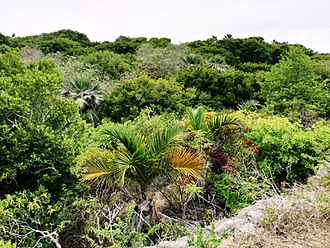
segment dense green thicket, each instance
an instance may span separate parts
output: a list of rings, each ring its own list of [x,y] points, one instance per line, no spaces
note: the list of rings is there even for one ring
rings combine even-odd
[[[103,106],[103,115],[116,122],[120,122],[124,120],[132,120],[138,116],[141,110],[148,107],[157,113],[160,114],[164,112],[175,112],[182,113],[186,106],[190,106],[193,101],[194,103],[195,96],[195,92],[194,88],[185,88],[174,80],[157,79],[159,80],[151,79],[145,76],[125,81],[118,86],[105,98]]]
[[[263,83],[262,84],[261,95],[269,109],[275,114],[290,115],[299,115],[300,118],[308,117],[317,115],[322,116],[329,114],[329,104],[330,96],[327,84],[328,84],[328,79],[324,80],[316,74],[311,58],[306,55],[301,49],[297,48],[293,49],[290,49],[286,57],[282,59],[279,63],[273,66],[271,71],[267,74]]]
[[[64,182],[69,181],[70,177],[69,169],[77,151],[72,146],[75,142],[73,134],[77,129],[81,131],[80,117],[74,102],[64,100],[58,95],[62,82],[62,77],[52,61],[43,60],[36,64],[32,63],[25,67],[17,52],[10,52],[1,55],[1,61],[7,63],[1,63],[1,72],[0,85],[1,99],[1,142],[2,148],[0,154],[2,164],[6,165],[1,168],[1,184],[4,185],[12,180],[18,183],[11,183],[9,187],[2,187],[1,194],[5,194],[8,189],[13,190],[22,189],[28,186],[33,190],[40,184],[47,184],[52,191],[56,192]],[[55,185],[56,180],[59,184]]]
[[[228,70],[220,74],[216,68],[211,68],[203,66],[195,66],[193,67],[185,67],[181,69],[177,75],[177,81],[181,83],[186,87],[194,87],[197,91],[196,95],[198,100],[193,103],[198,104],[202,104],[216,109],[227,108],[236,108],[240,102],[253,99],[260,86],[256,81],[257,79],[255,75],[237,70]]]
[[[139,247],[155,243],[164,239],[173,239],[183,234],[183,221],[209,223],[215,218],[233,213],[267,194],[280,193],[295,184],[303,182],[317,170],[320,161],[330,159],[330,126],[329,122],[330,80],[330,57],[325,54],[315,54],[304,46],[278,42],[266,43],[262,37],[237,38],[227,35],[221,40],[216,37],[174,46],[169,38],[120,37],[112,42],[91,42],[85,34],[69,30],[61,30],[53,33],[24,37],[10,37],[0,34],[0,247]]]

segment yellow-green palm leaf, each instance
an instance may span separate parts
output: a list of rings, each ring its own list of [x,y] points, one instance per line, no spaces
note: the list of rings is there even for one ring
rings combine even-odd
[[[111,162],[111,154],[107,152],[100,152],[95,154],[87,159],[86,158],[85,164],[87,168],[87,173],[83,174],[82,181],[84,181],[93,182],[99,180],[100,178],[104,178],[110,176],[113,172]]]
[[[125,154],[119,154],[114,158],[110,153],[106,152],[100,152],[95,154],[91,157],[85,161],[87,167],[87,171],[82,178],[82,181],[91,182],[99,182],[106,185],[111,185],[115,184],[123,187],[125,180],[124,181],[127,170],[130,168],[129,158],[125,157]]]

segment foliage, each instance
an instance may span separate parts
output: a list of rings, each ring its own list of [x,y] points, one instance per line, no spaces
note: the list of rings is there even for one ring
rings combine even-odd
[[[79,32],[68,29],[65,29],[46,34],[40,35],[45,39],[64,38],[70,39],[71,40],[77,42],[88,44],[90,41],[88,37],[84,34]]]
[[[157,48],[163,48],[168,47],[171,43],[171,39],[167,38],[163,38],[165,37],[161,38],[150,38],[148,42],[150,44],[154,47]]]
[[[164,129],[165,127],[169,125],[180,126],[181,124],[177,114],[172,112],[173,113],[169,113],[165,112],[161,114],[157,114],[156,112],[151,109],[147,107],[141,111],[140,115],[132,121],[129,121],[124,124],[127,124],[133,126],[135,126],[136,130],[142,135],[147,136],[151,133],[155,132],[155,131]]]
[[[131,202],[128,207],[127,212],[125,218],[122,219],[118,217],[112,222],[105,222],[100,229],[100,227],[89,227],[90,232],[87,238],[92,245],[92,247],[104,247],[105,243],[109,247],[115,248],[118,247],[143,247],[148,244],[152,243],[153,237],[160,230],[164,228],[164,224],[162,223],[157,224],[150,227],[147,233],[139,232],[132,224],[134,220],[133,218],[134,214],[134,209],[135,205]],[[99,246],[93,237],[94,235],[98,236],[98,240],[103,242],[97,242],[104,244]]]
[[[225,128],[232,126],[242,126],[242,123],[237,120],[236,118],[230,117],[226,115],[219,115],[211,118],[207,124],[207,129],[208,135],[214,139],[214,140],[221,135]]]
[[[0,45],[8,45],[9,43],[8,37],[4,35],[1,33],[0,34]]]
[[[1,54],[0,55],[0,76],[2,77],[7,76],[11,76],[19,73],[24,71],[24,63],[22,62],[18,53],[14,51],[8,51],[7,53]]]
[[[217,248],[222,243],[223,239],[227,237],[228,233],[223,233],[222,236],[218,236],[216,232],[215,231],[215,224],[211,222],[211,225],[209,233],[205,236],[203,228],[198,225],[196,233],[196,237],[195,237],[190,233],[188,241],[187,241],[189,246],[193,246],[197,248]]]
[[[91,45],[91,43],[86,35],[81,33],[70,30],[60,30],[55,32],[49,33],[44,33],[40,35],[21,37],[10,38],[9,41],[10,45],[14,47],[21,48],[28,46],[29,47],[39,47],[43,52],[47,54],[56,53],[60,53],[66,56],[78,55],[83,52],[85,52],[90,49],[85,47]]]
[[[100,88],[99,84],[93,82],[90,78],[82,76],[75,76],[70,80],[68,84],[65,84],[63,89],[60,94],[63,98],[68,99],[73,99],[77,104],[81,112],[87,120],[95,124],[100,123],[99,110],[99,106],[103,100],[103,93]]]
[[[5,241],[1,239],[0,240],[0,247],[5,248],[15,248],[17,247],[16,244],[12,244],[11,241]]]
[[[259,63],[245,62],[247,63],[243,63],[238,66],[241,71],[246,72],[253,73],[259,71],[269,71],[271,70],[271,66],[272,65],[263,63]]]
[[[100,79],[103,79],[109,77],[112,79],[118,79],[126,72],[132,71],[134,67],[132,66],[132,62],[129,58],[122,55],[116,54],[112,52],[108,51],[99,51],[87,55],[87,56],[83,57],[82,59],[85,64],[89,64],[101,74],[99,75]]]
[[[0,246],[18,247],[110,247],[156,245],[158,241],[178,236],[177,225],[183,221],[208,222],[217,217],[233,213],[268,194],[279,193],[298,182],[304,182],[318,168],[319,162],[330,158],[329,94],[329,56],[315,54],[304,46],[277,42],[267,43],[262,37],[236,38],[228,34],[222,40],[214,36],[204,41],[195,41],[180,45],[171,45],[171,39],[120,36],[113,42],[90,42],[86,35],[70,30],[60,30],[52,33],[23,37],[8,37],[0,34]],[[188,241],[198,247],[216,247],[223,237],[217,237],[212,226],[210,234],[205,234],[201,227],[197,227],[197,236]],[[91,185],[80,183],[78,178],[87,180]],[[87,126],[81,117],[95,124]],[[235,112],[223,108],[240,109]],[[327,217],[329,211],[322,209]]]
[[[261,96],[266,102],[267,108],[276,114],[289,115],[296,112],[302,114],[315,110],[315,115],[324,115],[329,112],[328,105],[330,97],[329,91],[325,88],[326,82],[320,82],[315,73],[314,74],[313,64],[310,58],[306,55],[302,49],[294,47],[290,49],[286,57],[282,59],[278,64],[274,65],[271,71],[267,75],[261,86]]]
[[[212,115],[212,113],[207,113],[203,107],[198,107],[197,109],[193,109],[190,107],[186,109],[186,117],[187,115],[186,123],[191,132],[196,134],[198,132],[202,133],[202,136],[204,136],[208,139],[213,141],[217,141],[230,127],[237,126],[242,126],[242,124],[239,120],[234,117],[229,116],[225,114]]]
[[[141,136],[132,129],[121,125],[117,125],[108,130],[105,130],[105,134],[109,135],[119,142],[112,153],[106,152],[100,152],[92,156],[85,162],[87,167],[87,173],[82,179],[86,181],[93,181],[98,180],[123,187],[127,179],[137,183],[141,188],[143,192],[146,188],[154,179],[160,175],[164,175],[170,172],[174,169],[198,179],[202,179],[201,173],[202,171],[202,164],[197,154],[191,153],[191,151],[183,149],[179,150],[171,150],[168,162],[166,158],[168,150],[176,140],[180,130],[174,126],[159,130],[149,135],[148,139]],[[178,156],[173,156],[175,154]]]
[[[244,112],[238,112],[235,116],[243,123],[247,130],[244,137],[247,142],[245,149],[253,151],[256,165],[259,171],[268,178],[274,181],[278,188],[282,181],[289,185],[297,181],[305,181],[309,175],[313,174],[316,167],[322,156],[320,152],[320,145],[316,139],[315,134],[309,130],[303,130],[302,126],[298,123],[290,123],[288,119],[274,116],[268,117],[253,113],[247,114]]]
[[[192,130],[196,131],[201,130],[203,129],[205,124],[204,115],[205,111],[203,107],[198,107],[197,109],[193,109],[190,107],[189,106],[186,110],[187,120],[187,124]]]
[[[116,122],[131,120],[138,116],[143,108],[149,107],[153,111],[158,114],[165,112],[183,112],[186,106],[190,105],[195,96],[194,89],[190,88],[183,89],[184,87],[173,80],[168,80],[162,79],[154,80],[144,76],[131,80],[127,80],[117,87],[108,95],[104,98],[103,113],[105,117],[107,117]]]
[[[189,148],[178,147],[171,150],[169,155],[169,159],[173,167],[178,171],[183,174],[187,176],[190,176],[197,180],[203,180],[202,174],[203,170],[202,163],[203,165],[203,161],[201,158],[197,153],[197,152]]]
[[[60,201],[54,202],[51,196],[44,187],[40,186],[36,191],[32,192],[33,191],[24,190],[10,195],[6,195],[5,199],[0,201],[0,237],[14,240],[19,246],[30,247],[37,247],[39,243],[44,247],[60,247],[59,234],[70,221],[71,212],[70,197],[72,201],[72,194],[69,190],[65,191],[65,195],[61,197]]]
[[[238,108],[239,110],[254,111],[258,109],[261,105],[259,102],[260,101],[255,100],[251,99],[253,100],[242,101],[244,102],[239,103]]]
[[[203,58],[202,56],[198,54],[191,53],[189,54],[184,57],[183,58],[183,63],[184,61],[185,65],[188,65],[193,66],[198,65],[203,63]]]
[[[79,117],[79,113],[73,102],[64,100],[57,95],[60,87],[62,78],[51,61],[43,60],[38,63],[31,63],[26,68],[16,53],[2,54],[0,62],[5,68],[6,73],[0,78],[0,100],[1,104],[0,125],[0,143],[2,148],[0,152],[1,190],[0,195],[3,196],[5,192],[23,189],[30,189],[35,190],[38,184],[43,184],[53,193],[61,193],[58,189],[62,183],[72,183],[72,178],[69,171],[73,159],[77,152],[75,144],[80,134],[73,135],[84,128]],[[12,67],[13,63],[20,65],[13,70],[7,69]],[[59,184],[54,184],[55,180]]]
[[[67,55],[74,55],[74,51],[78,48],[79,48],[80,44],[79,43],[66,38],[56,38],[52,39],[43,41],[40,45],[41,50],[45,53],[48,54],[53,53],[60,52]]]
[[[233,108],[237,106],[239,102],[253,98],[254,94],[258,91],[259,87],[253,74],[243,72],[235,70],[228,70],[222,73],[215,68],[210,68],[199,65],[194,67],[183,67],[177,75],[177,80],[186,87],[195,87],[197,90],[196,94],[198,98],[195,104],[202,104],[206,106],[209,106],[215,109],[220,109],[225,107]]]
[[[140,63],[140,66],[142,70],[146,71],[149,76],[154,79],[163,78],[167,78],[177,73],[179,69],[183,64],[183,57],[188,53],[188,48],[182,45],[178,46],[170,45],[164,48],[154,47],[148,44],[143,44],[137,52],[137,56]]]
[[[320,145],[320,151],[324,157],[325,159],[330,160],[330,126],[329,121],[321,120],[320,120],[312,126],[312,129],[315,136],[315,138]]]
[[[106,50],[111,51],[117,54],[135,54],[141,44],[147,43],[147,39],[143,37],[133,38],[125,36],[120,36],[113,42],[111,42],[105,41],[99,44],[95,45],[95,49],[99,51],[103,51]]]
[[[265,42],[262,37],[253,37],[242,39],[238,38],[234,38],[230,35],[223,38],[225,39],[218,40],[217,37],[213,37],[205,41],[194,41],[187,44],[194,49],[194,50],[204,54],[208,53],[213,54],[217,54],[223,56],[228,64],[235,66],[241,63],[245,63],[249,62],[254,63],[273,63],[273,50],[271,45]]]
[[[221,175],[217,175],[214,179],[214,185],[215,191],[219,200],[219,205],[223,207],[226,212],[235,213],[239,210],[249,205],[260,198],[269,191],[269,186],[264,182],[262,178],[258,178],[258,175],[254,168],[242,168],[236,167],[234,171],[227,171],[227,173],[222,173]],[[252,170],[248,173],[244,174],[243,169],[247,169]],[[227,165],[229,170],[230,167]]]

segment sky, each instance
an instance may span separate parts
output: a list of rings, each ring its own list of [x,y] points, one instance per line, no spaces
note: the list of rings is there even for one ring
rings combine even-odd
[[[132,37],[164,37],[171,38],[172,42],[177,44],[195,40],[205,40],[214,36],[221,40],[226,34],[231,34],[235,38],[242,38],[254,36],[261,36],[268,42],[275,40],[280,42],[299,43],[319,53],[330,53],[330,0],[0,0],[0,33],[10,36],[14,33],[18,36],[34,35],[56,31],[62,29],[69,29],[86,34],[93,41],[113,41],[121,35]]]

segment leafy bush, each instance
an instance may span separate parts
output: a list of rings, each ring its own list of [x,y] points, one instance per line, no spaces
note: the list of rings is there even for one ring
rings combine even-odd
[[[42,41],[40,45],[41,50],[46,54],[60,52],[63,54],[70,55],[74,55],[75,48],[76,49],[80,47],[80,45],[79,43],[74,41],[67,38],[52,38],[54,39],[46,40]]]
[[[5,248],[15,248],[17,247],[15,243],[14,245],[11,241],[5,241],[1,239],[0,240],[0,247]]]
[[[99,78],[102,80],[107,77],[116,80],[118,80],[124,73],[132,71],[134,67],[130,58],[126,56],[114,53],[110,51],[99,51],[97,52],[91,53],[86,56],[81,58],[87,67],[90,65],[100,73]]]
[[[248,168],[251,170],[250,173],[244,173],[243,168],[235,168],[235,171],[227,173],[223,173],[214,177],[214,185],[215,191],[219,200],[219,204],[223,207],[226,212],[234,213],[243,208],[249,205],[255,201],[259,199],[267,192],[269,187],[266,183],[262,182],[262,178],[257,178],[257,174],[256,171],[253,171],[253,168]]]
[[[43,183],[53,194],[60,194],[61,183],[72,183],[72,178],[69,171],[74,157],[77,153],[77,141],[84,127],[79,116],[78,109],[72,101],[66,101],[57,95],[61,86],[62,79],[53,62],[46,60],[42,60],[37,63],[33,63],[25,67],[21,59],[13,53],[0,55],[0,66],[4,66],[6,73],[0,79],[0,142],[1,146],[0,153],[0,197],[7,193],[25,188],[35,190],[39,183]],[[15,69],[22,67],[19,71],[10,71],[6,69],[14,64],[19,64]]]
[[[74,198],[72,192],[67,189],[58,202],[53,201],[51,196],[44,187],[40,186],[39,189],[33,192],[32,191],[24,190],[10,195],[6,195],[5,199],[0,200],[0,237],[13,239],[22,246],[27,247],[35,247],[39,244],[42,244],[42,247],[60,247],[59,234],[66,226],[70,221],[72,214],[71,202]]]
[[[296,181],[305,181],[309,175],[313,174],[316,167],[322,156],[320,152],[320,146],[313,132],[309,130],[304,130],[299,123],[292,123],[286,118],[274,116],[264,116],[254,113],[248,113],[243,111],[239,111],[234,115],[241,120],[247,129],[247,131],[244,135],[245,141],[240,144],[246,150],[253,150],[255,162],[259,170],[268,178],[272,179],[277,186],[282,182],[290,184]]]
[[[242,71],[252,73],[258,71],[269,71],[271,69],[271,65],[263,63],[256,63],[246,62],[248,63],[243,63],[238,66],[238,68]]]
[[[312,127],[316,140],[319,142],[320,146],[320,150],[323,156],[328,160],[330,160],[330,125],[329,121],[321,120],[320,120]]]
[[[315,115],[326,115],[330,112],[329,107],[330,95],[328,90],[326,87],[326,81],[322,81],[316,76],[311,58],[305,54],[303,49],[294,47],[289,50],[286,56],[277,64],[273,66],[271,71],[266,76],[265,80],[261,85],[261,96],[266,102],[266,106],[272,113],[291,116],[295,113],[302,114],[305,112],[309,113],[311,110],[315,110]]]
[[[177,76],[177,81],[181,83],[186,87],[195,87],[196,89],[197,100],[193,104],[202,104],[206,106],[209,106],[215,109],[220,109],[224,107],[231,108],[235,108],[239,102],[253,98],[254,94],[259,90],[259,86],[256,81],[254,74],[244,72],[236,70],[228,70],[222,73],[221,73],[216,69],[199,65],[194,67],[182,67]]]
[[[129,81],[125,81],[114,89],[104,100],[103,113],[105,117],[109,117],[113,121],[118,122],[126,120],[131,120],[138,116],[143,108],[148,107],[157,114],[168,111],[171,112],[183,112],[186,106],[190,105],[192,100],[195,98],[194,89],[190,88],[183,89],[184,87],[173,80],[168,80],[162,79],[154,80],[144,76]]]

